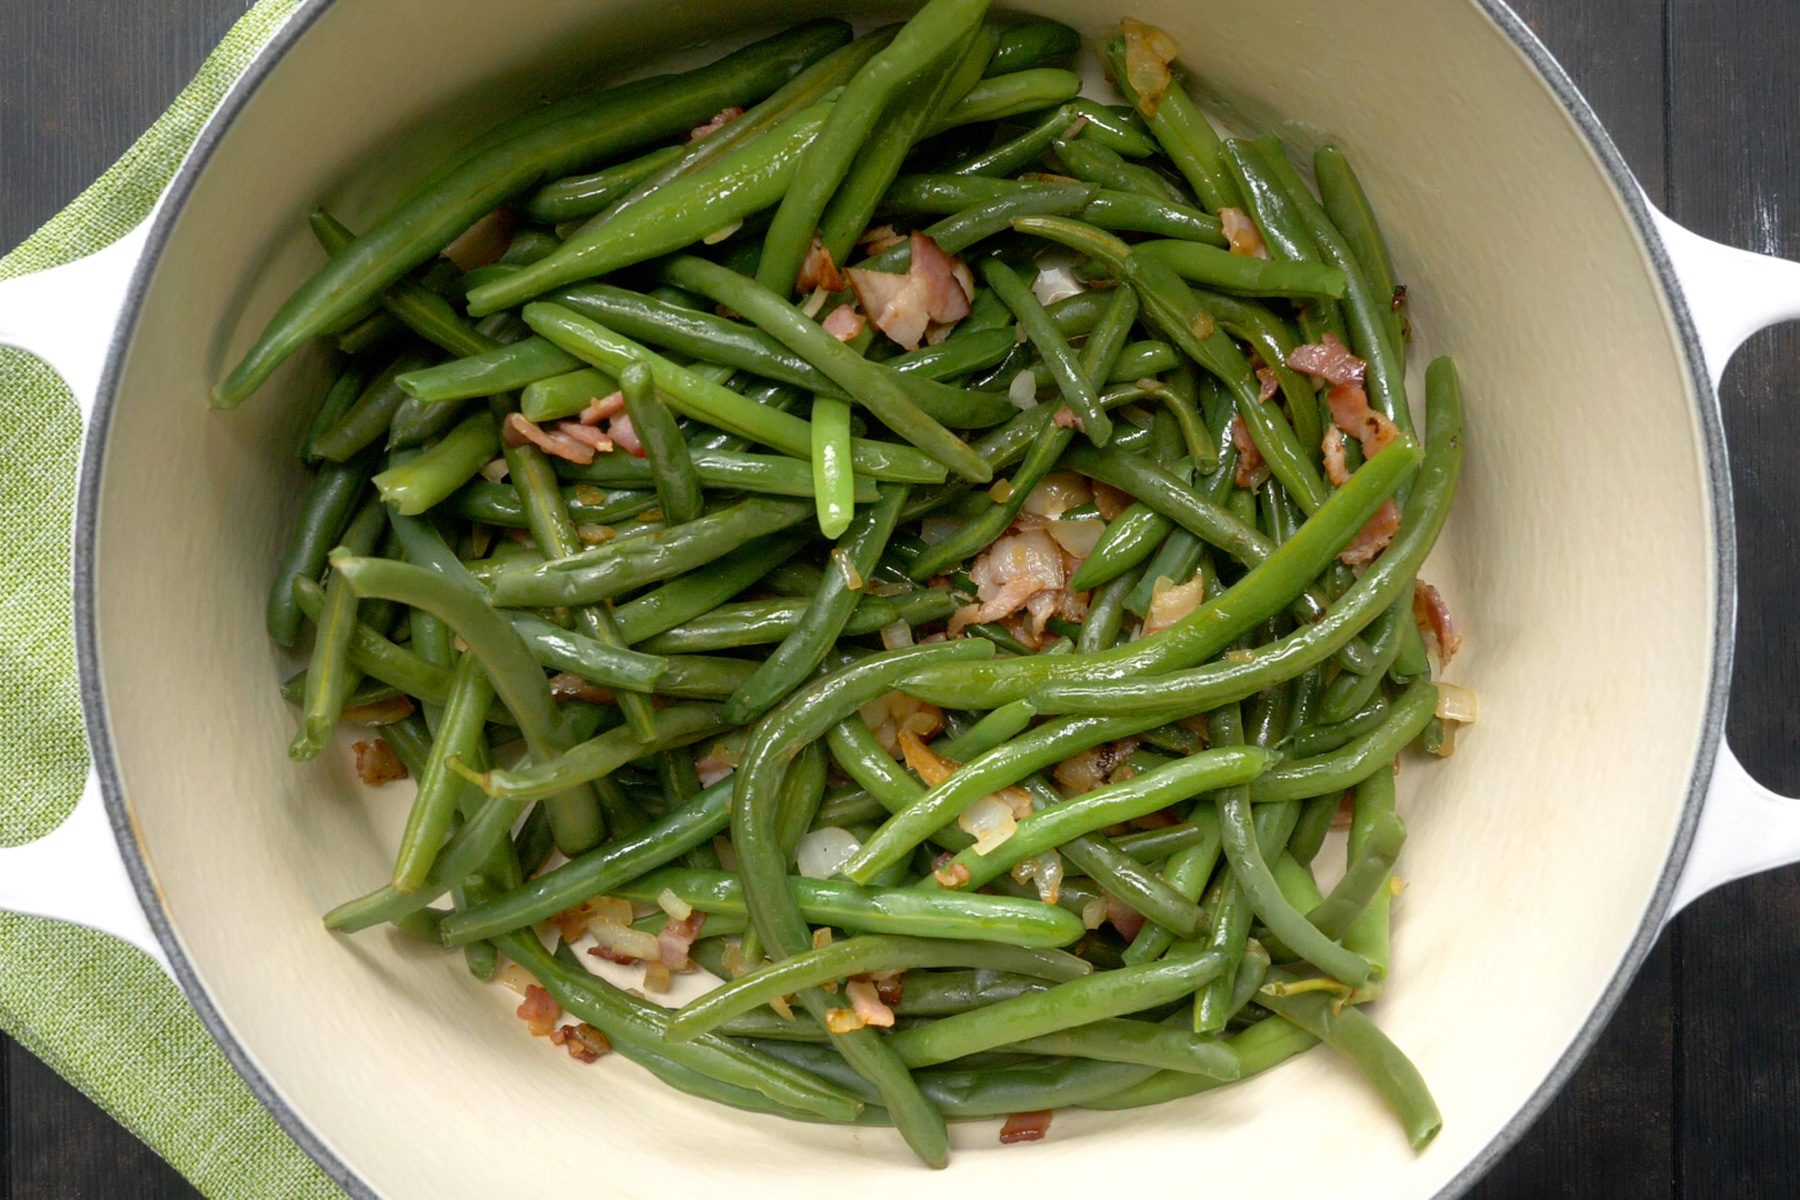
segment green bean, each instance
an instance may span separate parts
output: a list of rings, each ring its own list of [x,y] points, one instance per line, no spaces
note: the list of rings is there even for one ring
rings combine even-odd
[[[656,537],[618,539],[572,556],[534,566],[506,568],[491,583],[492,602],[508,607],[596,603],[649,583],[675,576],[714,561],[745,542],[799,523],[810,513],[811,506],[792,499],[752,497],[733,506],[662,532]]]
[[[1136,501],[1109,524],[1100,540],[1070,580],[1071,590],[1086,590],[1100,587],[1125,576],[1154,554],[1167,538],[1174,522],[1142,501]],[[1109,644],[1082,647],[1084,652],[1111,648]]]
[[[1307,913],[1308,920],[1328,937],[1343,939],[1357,920],[1388,887],[1392,869],[1406,838],[1404,826],[1392,812],[1371,815],[1366,819],[1359,847],[1349,858],[1346,873],[1329,894]]]
[[[965,95],[957,104],[935,116],[925,130],[929,137],[961,126],[1004,119],[1024,113],[1037,111],[1069,101],[1079,93],[1082,83],[1080,76],[1069,70],[1039,67],[1015,72],[984,80]]]
[[[1273,177],[1270,167],[1254,144],[1235,138],[1225,142],[1226,157],[1233,175],[1247,201],[1247,206],[1271,254],[1290,261],[1322,262],[1319,245],[1297,210],[1295,198]],[[1345,324],[1343,306],[1335,301],[1319,300],[1302,307],[1297,317],[1308,341],[1322,341],[1327,332],[1348,344],[1349,339]]]
[[[525,215],[534,221],[549,225],[588,217],[601,211],[629,192],[642,181],[683,156],[688,147],[673,145],[659,148],[638,157],[588,173],[564,177],[540,187],[524,204]]]
[[[1240,1079],[1246,1079],[1270,1069],[1318,1044],[1318,1039],[1281,1017],[1268,1017],[1235,1036],[1227,1044],[1238,1059]],[[1080,1102],[1079,1107],[1103,1110],[1120,1110],[1163,1103],[1224,1086],[1224,1081],[1198,1075],[1167,1070],[1103,1096]]]
[[[1289,741],[1286,749],[1293,757],[1306,758],[1331,751],[1371,731],[1384,722],[1389,706],[1388,698],[1377,693],[1361,710],[1346,720],[1332,724],[1311,724],[1298,729]]]
[[[665,275],[681,286],[688,287],[733,309],[798,353],[804,356],[898,435],[961,476],[983,484],[992,478],[991,469],[957,436],[921,409],[915,399],[943,386],[899,376],[871,362],[829,334],[778,295],[725,268],[691,256],[677,256],[665,267]],[[953,405],[961,394],[944,387]],[[931,0],[935,3],[951,3],[957,0]]]
[[[409,397],[431,404],[476,398],[513,390],[572,371],[582,365],[578,359],[541,338],[529,338],[403,373],[394,380]]]
[[[901,980],[901,998],[893,1007],[897,1015],[912,1017],[941,1016],[983,1007],[994,1002],[1045,989],[1048,985],[1039,979],[982,968],[970,971],[945,971],[909,974]]]
[[[450,670],[435,665],[393,642],[367,624],[358,622],[352,630],[348,651],[350,664],[368,676],[426,703],[441,704],[447,700],[450,690]],[[324,611],[325,589],[316,582],[303,576],[296,576],[292,582],[295,599],[304,615],[316,622]]]
[[[850,467],[851,411],[848,401],[826,396],[818,396],[813,400],[812,423],[813,460],[812,470],[815,487],[815,500],[820,531],[826,538],[836,541],[850,527],[854,513],[854,478]]]
[[[325,587],[322,609],[315,619],[317,630],[306,678],[300,727],[288,750],[291,758],[303,761],[316,757],[333,734],[346,697],[354,684],[349,652],[357,624],[358,597],[349,582],[340,576],[335,567]],[[373,547],[384,525],[380,501],[370,497],[352,516],[332,553],[367,554]],[[306,577],[290,576],[290,589]]]
[[[1348,839],[1348,854],[1352,861],[1363,855],[1377,830],[1397,820],[1394,814],[1395,798],[1394,772],[1376,771],[1355,787],[1352,805],[1352,821]],[[1393,894],[1390,874],[1390,886],[1378,888],[1366,908],[1354,919],[1342,939],[1346,947],[1368,959],[1379,970],[1385,973],[1390,957],[1390,916]]]
[[[968,177],[1003,177],[1012,175],[1037,159],[1081,119],[1067,104],[1049,114],[1027,132],[1001,145],[982,152],[949,168],[951,174]]]
[[[524,318],[538,333],[602,369],[622,370],[628,362],[639,358],[650,364],[659,391],[668,403],[684,415],[773,448],[803,460],[810,457],[810,430],[807,422],[744,397],[675,364],[593,322],[556,305],[535,302],[524,309]],[[856,471],[884,481],[936,483],[944,479],[944,468],[912,448],[853,438],[852,451]]]
[[[314,450],[320,459],[343,463],[375,443],[386,433],[395,412],[406,397],[395,382],[398,376],[425,364],[427,358],[415,351],[407,351],[399,356],[373,379],[334,426],[319,436],[314,443]]]
[[[553,670],[569,672],[606,688],[628,693],[715,700],[726,699],[749,675],[755,665],[735,658],[714,658],[688,654],[672,657],[639,652],[577,633],[525,612],[511,612],[508,617],[537,663]]]
[[[582,110],[479,153],[407,201],[360,237],[296,292],[276,314],[240,365],[215,390],[215,403],[226,408],[241,402],[286,358],[310,338],[337,325],[452,240],[473,221],[525,187],[571,167],[693,127],[728,104],[765,93],[849,37],[843,22],[821,21],[800,26],[737,51],[710,66],[645,87],[628,86],[602,95]]]
[[[1127,610],[1141,618],[1147,617],[1156,595],[1156,585],[1160,580],[1180,586],[1192,581],[1207,556],[1205,544],[1186,529],[1174,529],[1145,568],[1136,586],[1125,598],[1124,605]]]
[[[952,214],[920,231],[947,253],[961,253],[985,239],[1009,230],[1013,219],[1019,216],[1064,214],[1082,210],[1094,194],[1092,187],[1066,185],[1043,185],[1012,193],[1007,193],[953,210]],[[911,262],[910,239],[898,243],[859,264],[859,269],[895,272],[906,272]]]
[[[369,475],[367,463],[358,461],[346,464],[323,463],[315,474],[272,582],[266,610],[266,625],[273,641],[289,649],[296,643],[303,616],[293,595],[293,578],[315,579],[322,573],[330,548],[340,540],[355,513]]]
[[[1345,671],[1332,681],[1325,692],[1319,714],[1322,723],[1336,723],[1353,717],[1374,697],[1396,658],[1400,647],[1402,625],[1412,623],[1411,596],[1404,596],[1372,623],[1368,641],[1375,654],[1368,672],[1361,674]]]
[[[359,596],[387,599],[425,609],[451,627],[483,663],[499,696],[518,720],[535,759],[548,760],[559,756],[568,746],[567,726],[552,702],[545,679],[522,640],[500,614],[489,608],[478,593],[450,584],[425,568],[385,560],[333,555],[333,571],[342,572]],[[551,799],[550,810],[559,848],[566,854],[580,853],[600,837],[599,812],[590,791],[578,789]]]
[[[800,840],[812,826],[824,795],[826,771],[824,748],[814,743],[799,749],[782,782],[783,793],[778,800],[780,822],[777,837],[785,859],[794,864]],[[755,962],[761,955],[747,953],[746,961]]]
[[[425,882],[456,813],[465,782],[447,766],[451,757],[477,758],[476,740],[480,738],[487,711],[494,699],[494,691],[477,657],[466,654],[454,669],[450,696],[444,709],[424,771],[418,777],[417,795],[401,840],[391,885],[400,892],[414,892]]]
[[[432,447],[403,464],[391,467],[373,478],[383,500],[404,515],[418,515],[438,505],[477,474],[500,451],[500,440],[494,419],[488,412],[477,412],[469,415]]]
[[[595,401],[611,395],[619,390],[616,379],[594,368],[581,368],[528,383],[519,394],[519,408],[522,416],[536,424],[577,416]]]
[[[1069,838],[1059,846],[1060,852],[1073,865],[1091,878],[1109,895],[1145,917],[1148,921],[1185,937],[1191,937],[1201,925],[1201,914],[1196,904],[1140,865],[1097,831]]]
[[[642,514],[658,505],[654,492],[624,490],[608,492],[593,485],[577,484],[560,490],[571,519],[579,525],[608,525]],[[444,512],[470,520],[508,528],[527,528],[528,519],[517,489],[510,484],[471,482],[452,495],[443,505]]]
[[[1060,22],[1042,19],[1031,19],[1007,29],[999,35],[997,45],[985,68],[987,76],[1000,75],[1034,67],[1055,59],[1065,58],[1076,53],[1080,46],[1080,36],[1075,30]]]
[[[888,1042],[903,1062],[912,1067],[926,1066],[1095,1021],[1149,1008],[1180,998],[1218,974],[1225,966],[1223,955],[1209,952],[1156,963],[1104,972],[1066,982],[1047,990],[996,1003],[984,1009],[945,1017],[927,1025],[917,1026],[892,1034]]]
[[[1007,266],[997,258],[988,258],[981,263],[982,276],[1013,312],[1023,330],[1044,359],[1064,399],[1074,411],[1079,426],[1094,446],[1104,446],[1111,437],[1111,424],[1082,362],[1070,348],[1028,286]]]
[[[1118,1018],[1107,1018],[1007,1044],[1000,1049],[1056,1056],[1066,1056],[1136,1064],[1192,1074],[1222,1081],[1236,1080],[1241,1068],[1238,1056],[1227,1042],[1158,1024]]]
[[[321,458],[316,449],[317,440],[336,424],[361,393],[367,380],[362,368],[353,363],[338,373],[309,424],[299,450],[300,459],[309,465],[321,466]]]
[[[655,710],[650,736],[644,737],[627,727],[611,729],[553,756],[537,756],[511,769],[497,768],[484,772],[460,768],[462,774],[490,796],[519,801],[540,800],[607,776],[625,764],[657,752],[681,748],[726,729],[717,705],[689,704]]]
[[[646,651],[659,654],[693,654],[779,642],[802,625],[809,603],[791,598],[721,605],[698,618],[637,643]],[[946,618],[960,605],[953,593],[937,589],[923,589],[895,597],[862,596],[842,630],[842,637],[868,636],[900,620],[915,626]]]
[[[1393,760],[1400,750],[1416,737],[1433,714],[1437,701],[1437,689],[1426,679],[1412,685],[1391,705],[1385,720],[1377,728],[1334,751],[1308,759],[1288,760],[1252,787],[1252,799],[1261,802],[1300,798],[1332,792],[1341,792]]]
[[[941,756],[960,762],[975,757],[1009,741],[1025,730],[1036,714],[1028,703],[1015,702],[993,710],[960,735],[950,739],[936,749]]]
[[[379,298],[382,308],[423,339],[453,354],[479,353],[491,347],[491,340],[476,331],[431,285],[440,268],[447,279],[456,275],[454,267],[446,262],[439,262],[419,280],[400,279]],[[310,213],[309,222],[316,237],[328,254],[335,256],[355,241],[354,235],[327,211],[321,208]]]
[[[627,643],[638,644],[708,613],[781,565],[799,549],[799,540],[776,536],[751,540],[703,568],[674,579],[615,609],[615,618]]]
[[[1125,232],[1139,232],[1215,246],[1224,246],[1225,239],[1217,220],[1197,208],[1149,196],[1102,188],[1080,214],[1084,220],[1103,229]]]
[[[1107,785],[1022,818],[1010,839],[980,855],[973,848],[959,852],[953,862],[921,884],[926,887],[945,886],[940,879],[968,877],[955,887],[978,888],[1020,861],[1107,826],[1140,817],[1208,790],[1250,781],[1268,769],[1273,756],[1257,747],[1210,751],[1182,759],[1119,783]],[[855,880],[861,873],[872,839],[842,868],[842,874]],[[953,783],[1010,747],[1003,747],[966,768],[946,782]],[[910,812],[924,809],[941,789],[935,789]]]
[[[1221,140],[1181,84],[1173,82],[1158,96],[1140,96],[1130,83],[1124,40],[1116,37],[1103,44],[1100,50],[1120,91],[1145,119],[1164,151],[1209,211],[1216,213],[1226,206],[1240,207],[1242,202],[1223,156]]]
[[[1187,196],[1151,167],[1127,161],[1111,150],[1093,141],[1084,139],[1063,139],[1053,144],[1052,151],[1065,170],[1075,177],[1116,192],[1140,195],[1166,203],[1185,204]]]
[[[833,551],[830,569],[795,630],[782,640],[727,703],[725,713],[733,723],[746,724],[765,713],[823,663],[858,603],[862,583],[872,572],[894,530],[907,495],[905,485],[884,485],[877,503],[857,515],[846,534]]]
[[[1196,805],[1192,820],[1200,832],[1200,841],[1173,854],[1163,866],[1163,877],[1178,894],[1190,900],[1198,900],[1215,870],[1221,851],[1220,830],[1216,812],[1207,805]],[[1154,961],[1164,955],[1175,942],[1175,932],[1160,924],[1147,923],[1123,954],[1126,964]],[[1213,949],[1225,949],[1215,943]]]
[[[1090,973],[1093,968],[1076,956],[1055,950],[1031,950],[990,942],[975,943],[918,937],[864,935],[826,944],[747,974],[685,1005],[670,1021],[669,1036],[681,1041],[715,1028],[727,1018],[748,1012],[801,989],[870,972],[935,967],[984,967],[1056,981],[1075,979]]]
[[[974,30],[986,7],[985,0],[930,0],[894,37],[847,81],[843,93],[802,155],[793,186],[782,196],[764,241],[755,280],[777,296],[789,294],[830,199],[848,173],[857,153],[904,84],[950,51]]]
[[[361,355],[399,335],[405,329],[391,314],[382,309],[376,309],[368,317],[344,330],[336,339],[336,347],[342,353],[348,355]]]
[[[529,933],[512,933],[501,939],[501,950],[532,973],[561,1006],[600,1029],[615,1045],[643,1047],[721,1081],[754,1091],[778,1103],[841,1122],[854,1117],[861,1103],[829,1083],[727,1038],[709,1034],[685,1043],[667,1039],[669,1016],[661,1007],[614,987],[577,965],[552,958]]]
[[[1185,279],[1237,295],[1311,298],[1315,297],[1342,298],[1346,286],[1343,272],[1333,267],[1311,262],[1270,260],[1236,254],[1187,240],[1164,240],[1138,243],[1132,251],[1163,261]]]
[[[1399,1117],[1411,1148],[1418,1150],[1428,1145],[1442,1127],[1442,1118],[1416,1066],[1358,1009],[1337,1004],[1332,996],[1317,991],[1278,996],[1267,983],[1258,993],[1255,1002],[1303,1029],[1360,1069]],[[1275,972],[1277,979],[1292,979],[1284,972]]]
[[[1319,852],[1334,821],[1342,800],[1341,792],[1309,798],[1302,804],[1300,815],[1287,845],[1287,852],[1300,864],[1309,868]]]
[[[1404,290],[1396,287],[1396,277],[1388,247],[1360,182],[1340,148],[1328,144],[1316,150],[1313,157],[1314,173],[1323,209],[1332,225],[1340,232],[1377,297],[1390,297],[1386,322],[1389,339],[1400,362],[1405,360],[1405,320],[1402,310]]]
[[[672,414],[656,395],[649,366],[640,362],[630,365],[621,373],[620,383],[632,427],[642,441],[667,525],[678,525],[698,518],[702,511],[701,480]]]

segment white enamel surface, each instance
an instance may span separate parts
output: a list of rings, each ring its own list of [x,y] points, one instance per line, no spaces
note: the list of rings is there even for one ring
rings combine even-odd
[[[951,1173],[926,1179],[885,1131],[844,1132],[736,1114],[682,1098],[616,1058],[585,1069],[522,1033],[505,994],[473,984],[457,956],[429,952],[379,932],[342,940],[319,930],[318,912],[385,879],[405,792],[359,790],[342,753],[301,768],[284,755],[293,716],[274,691],[286,668],[262,634],[263,591],[301,482],[291,450],[325,369],[320,357],[298,360],[239,412],[208,413],[205,388],[317,258],[302,217],[323,196],[354,226],[404,188],[448,130],[478,131],[477,100],[552,91],[671,46],[802,11],[800,5],[547,2],[523,22],[507,5],[370,0],[332,8],[282,62],[225,138],[176,224],[126,362],[100,493],[98,634],[106,701],[123,783],[175,930],[207,993],[254,1062],[323,1141],[377,1191],[395,1197],[564,1195],[599,1171],[608,1195],[664,1198],[731,1186],[752,1197],[925,1186],[957,1195],[1124,1185],[1153,1196],[1191,1187],[1196,1163],[1221,1190],[1266,1184],[1267,1146],[1283,1145],[1283,1187],[1343,1195],[1426,1196],[1448,1182],[1524,1103],[1581,1027],[1631,941],[1671,847],[1700,730],[1710,665],[1712,527],[1693,402],[1668,315],[1629,221],[1575,129],[1511,45],[1475,8],[1436,0],[1360,7],[1354,22],[1325,0],[1202,0],[1033,6],[1098,34],[1125,10],[1171,30],[1197,74],[1258,122],[1276,120],[1304,150],[1327,130],[1352,154],[1383,217],[1414,302],[1415,360],[1454,351],[1466,379],[1469,459],[1455,516],[1429,571],[1471,634],[1451,678],[1480,689],[1483,718],[1447,763],[1409,762],[1400,782],[1412,839],[1402,863],[1392,986],[1374,1011],[1431,1080],[1448,1122],[1436,1146],[1415,1157],[1356,1077],[1317,1052],[1245,1086],[1138,1114],[1061,1114],[1046,1143],[1002,1151],[989,1124],[960,1127]],[[551,65],[529,90],[517,83],[534,63]],[[430,70],[392,70],[397,55]]]

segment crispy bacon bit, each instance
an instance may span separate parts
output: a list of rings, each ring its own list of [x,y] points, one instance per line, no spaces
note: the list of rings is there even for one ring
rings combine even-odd
[[[603,961],[626,966],[634,965],[642,961],[635,957],[605,945],[598,945],[587,950],[588,954]]]
[[[854,1011],[866,1026],[890,1028],[895,1024],[895,1014],[882,999],[874,983],[864,980],[853,980],[846,984],[845,993]]]
[[[862,1015],[853,1009],[843,1008],[826,1009],[825,1024],[830,1033],[851,1033],[865,1027],[866,1022]]]
[[[1345,791],[1335,812],[1330,827],[1335,830],[1347,830],[1353,825],[1354,811],[1353,805],[1354,789]]]
[[[1397,312],[1402,310],[1407,300],[1407,288],[1405,284],[1395,284],[1390,303],[1391,310]]]
[[[706,123],[691,130],[689,137],[690,142],[702,139],[716,132],[743,114],[743,107],[736,105],[731,105],[722,109]]]
[[[372,739],[354,743],[353,748],[355,769],[360,782],[370,786],[378,786],[408,777],[408,772],[390,744],[383,738],[377,737]]]
[[[625,411],[625,404],[622,391],[616,391],[607,396],[594,398],[577,418],[578,424],[595,428],[605,421]]]
[[[1132,497],[1127,493],[1119,489],[1095,480],[1091,485],[1093,501],[1102,519],[1109,522],[1118,517],[1133,503]]]
[[[843,304],[834,309],[826,318],[822,324],[825,331],[841,341],[848,342],[859,336],[865,325],[865,319],[853,304]]]
[[[1066,566],[1060,546],[1042,528],[1013,533],[996,540],[973,563],[969,574],[977,590],[978,603],[960,609],[950,619],[949,630],[953,636],[969,625],[1001,620],[1022,608],[1029,612],[1031,641],[1039,638],[1049,617],[1060,614],[1076,620],[1085,609],[1079,597],[1066,589]]]
[[[868,255],[877,255],[907,240],[906,236],[897,232],[891,223],[867,228],[858,239],[858,244]]]
[[[503,427],[503,438],[508,446],[534,445],[547,454],[581,465],[588,465],[593,462],[597,448],[562,431],[560,426],[566,424],[578,429],[588,429],[577,422],[562,422],[557,429],[546,430],[515,412],[508,415]]]
[[[795,290],[800,293],[810,293],[821,288],[829,293],[844,291],[851,285],[816,233],[796,279]]]
[[[1321,442],[1325,470],[1329,482],[1334,486],[1340,486],[1350,479],[1351,473],[1348,468],[1342,432],[1334,425],[1326,429]]]
[[[1366,392],[1361,384],[1353,383],[1333,385],[1327,393],[1327,403],[1335,423],[1345,434],[1358,438],[1366,458],[1371,458],[1389,443],[1398,433],[1397,427],[1387,417],[1370,406]]]
[[[553,1044],[563,1046],[571,1057],[582,1063],[591,1063],[612,1050],[611,1043],[600,1030],[584,1022],[574,1024],[564,1024],[548,1035]]]
[[[1154,117],[1172,82],[1169,64],[1177,55],[1179,49],[1169,35],[1159,29],[1127,17],[1119,22],[1123,37],[1126,82],[1138,98],[1138,108],[1146,118]]]
[[[348,722],[371,726],[380,726],[394,723],[412,714],[417,709],[411,698],[404,694],[396,694],[370,703],[346,707],[342,711],[342,718]]]
[[[1391,498],[1383,504],[1339,555],[1340,561],[1352,567],[1365,566],[1381,553],[1393,539],[1400,526],[1400,511],[1395,501]]]
[[[1266,366],[1260,366],[1255,369],[1255,375],[1258,381],[1258,399],[1265,403],[1273,399],[1279,391],[1279,380],[1273,369]]]
[[[865,977],[873,984],[882,1003],[889,1006],[899,1005],[902,1001],[904,989],[904,969],[894,969],[871,973]]]
[[[999,1133],[1000,1144],[1007,1145],[1040,1141],[1046,1136],[1052,1120],[1053,1110],[1037,1110],[1012,1114],[1006,1119]]]
[[[1234,481],[1237,486],[1255,490],[1270,478],[1270,472],[1241,415],[1234,415],[1230,426],[1233,443],[1239,454]]]
[[[921,739],[930,738],[944,727],[944,715],[941,708],[894,690],[862,706],[859,715],[886,751],[891,754],[901,753],[900,734],[908,731]]]
[[[1339,385],[1363,382],[1366,376],[1366,362],[1352,353],[1346,345],[1333,334],[1328,332],[1320,343],[1308,343],[1297,347],[1286,356],[1289,367],[1318,381]]]
[[[1135,830],[1145,830],[1166,828],[1180,823],[1180,818],[1170,809],[1164,808],[1132,819],[1128,824]],[[1115,777],[1132,773],[1132,768],[1127,765],[1120,768]]]
[[[967,866],[954,860],[954,856],[947,853],[942,855],[934,862],[933,871],[934,878],[941,886],[951,889],[959,888],[969,883],[970,875]]]
[[[1080,429],[1080,422],[1073,410],[1066,404],[1059,407],[1053,414],[1053,421],[1058,427],[1068,429]]]
[[[613,443],[633,456],[641,458],[646,457],[646,452],[628,415],[619,415],[610,421],[608,428],[608,435]]]
[[[548,991],[534,983],[526,988],[524,999],[515,1011],[517,1016],[526,1022],[529,1032],[536,1037],[550,1037],[554,1031],[562,1009]]]
[[[1235,207],[1227,206],[1221,208],[1218,214],[1223,232],[1227,239],[1231,253],[1263,259],[1270,257],[1259,228],[1245,211]]]
[[[1414,616],[1428,647],[1436,652],[1441,666],[1447,666],[1460,646],[1462,638],[1455,630],[1447,604],[1436,587],[1420,581],[1415,586],[1413,606]]]
[[[550,678],[549,685],[552,697],[557,700],[578,700],[592,704],[611,704],[617,700],[614,692],[580,676],[567,672],[560,672]]]
[[[1164,576],[1154,581],[1151,603],[1143,623],[1140,636],[1146,637],[1176,624],[1197,609],[1205,599],[1205,578],[1197,573],[1194,578],[1183,584],[1177,586]]]
[[[1123,766],[1139,746],[1135,738],[1125,738],[1085,750],[1058,764],[1053,773],[1058,784],[1067,796],[1086,794],[1108,782],[1116,770]]]
[[[855,268],[845,271],[861,308],[878,329],[908,350],[918,349],[929,328],[951,326],[968,314],[974,293],[973,278],[962,261],[945,253],[932,238],[916,230],[910,236],[911,260],[906,275]]]
[[[510,245],[522,219],[520,214],[511,208],[502,206],[481,217],[446,247],[442,253],[463,272],[498,261]]]
[[[690,951],[705,920],[705,913],[691,911],[687,918],[680,920],[670,917],[657,935],[658,945],[662,964],[669,969],[683,971],[692,969]]]
[[[1108,894],[1106,898],[1107,920],[1126,941],[1134,940],[1145,924],[1145,918],[1134,909]]]

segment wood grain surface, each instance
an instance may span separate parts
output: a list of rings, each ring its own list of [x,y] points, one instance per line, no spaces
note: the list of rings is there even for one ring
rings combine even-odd
[[[1672,925],[1575,1079],[1515,1149],[1470,1194],[1485,1200],[1507,1197],[1735,1198],[1800,1196],[1800,1008],[1790,991],[1800,972],[1800,869],[1788,869],[1732,885],[1704,898]],[[1515,6],[1585,92],[1652,198],[1689,228],[1736,245],[1800,259],[1800,4],[1795,0],[1515,0]],[[108,165],[169,102],[243,7],[243,0],[165,0],[150,6],[115,0],[0,0],[0,247],[17,243]],[[1761,335],[1733,364],[1722,391],[1739,516],[1740,581],[1739,652],[1729,729],[1732,743],[1753,775],[1788,794],[1800,793],[1800,640],[1794,636],[1790,583],[1800,578],[1794,514],[1800,513],[1793,365],[1800,360],[1800,329],[1791,326]],[[0,1038],[0,1197],[165,1200],[197,1194],[151,1152],[21,1048]]]

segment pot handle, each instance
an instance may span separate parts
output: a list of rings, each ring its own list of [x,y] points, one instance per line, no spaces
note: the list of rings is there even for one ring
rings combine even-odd
[[[1656,225],[1686,298],[1711,380],[1716,388],[1732,355],[1756,332],[1782,321],[1800,319],[1800,263],[1736,249],[1702,238],[1657,212]],[[1721,745],[1689,855],[1671,901],[1670,917],[1712,888],[1752,874],[1800,861],[1800,799],[1784,797],[1754,781],[1727,744]]]
[[[0,848],[0,909],[83,925],[120,938],[144,951],[167,972],[170,963],[145,915],[124,862],[119,841],[106,810],[97,773],[91,768],[74,811],[51,833],[29,844]],[[43,360],[64,379],[85,422],[91,413],[123,308],[147,241],[148,220],[93,255],[47,270],[0,281],[0,345],[17,348]]]

